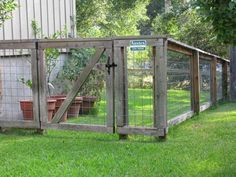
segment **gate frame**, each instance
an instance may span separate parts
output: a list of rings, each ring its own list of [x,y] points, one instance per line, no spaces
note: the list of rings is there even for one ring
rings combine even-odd
[[[135,36],[137,37],[121,38],[114,38],[114,60],[118,66],[115,75],[116,79],[115,83],[116,83],[115,89],[116,99],[117,126],[116,128],[121,140],[122,139],[126,139],[128,134],[137,134],[153,136],[158,137],[166,137],[168,131],[167,122],[167,38],[163,37],[155,36]],[[153,116],[153,128],[145,127],[137,127],[129,126],[128,103],[128,90],[127,59],[127,48],[130,44],[130,40],[140,40],[146,40],[148,46],[152,46],[153,68],[153,85],[154,83],[153,92]]]
[[[84,124],[68,123],[64,123],[60,122],[64,114],[73,100],[77,95],[80,89],[83,85],[89,74],[102,55],[107,51],[112,50],[112,40],[106,38],[94,39],[79,39],[41,40],[38,44],[39,55],[40,67],[39,78],[40,76],[39,84],[40,92],[39,96],[40,104],[46,106],[41,106],[40,109],[41,125],[41,129],[57,129],[74,130],[87,131],[102,132],[113,133],[115,128],[114,117],[114,113],[113,106],[108,105],[114,105],[113,99],[107,99],[107,108],[109,108],[107,111],[107,125],[96,125]],[[73,87],[71,91],[67,95],[66,99],[56,113],[53,118],[51,122],[47,122],[47,108],[46,99],[47,95],[46,71],[45,72],[46,66],[44,56],[44,49],[48,48],[95,48],[96,51],[89,63],[85,66],[83,70],[77,78]],[[113,74],[110,75],[106,75],[107,82],[106,89],[109,90],[107,98],[114,98],[114,86],[112,81]],[[113,58],[112,56],[109,57]]]

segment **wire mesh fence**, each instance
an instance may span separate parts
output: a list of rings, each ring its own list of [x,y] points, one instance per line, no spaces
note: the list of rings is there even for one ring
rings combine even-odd
[[[167,94],[167,109],[168,119],[170,119],[182,114],[191,110],[191,84],[190,59],[191,59],[189,56],[179,53],[171,51],[168,51],[167,60],[167,89],[168,87]]]
[[[201,57],[199,61],[200,77],[200,105],[203,105],[207,103],[211,102],[211,62],[202,58]]]
[[[79,48],[81,49],[73,48],[68,49],[62,48],[63,49],[53,48],[44,49],[46,65],[46,70],[47,90],[48,100],[55,100],[55,111],[54,109],[51,116],[49,116],[49,123],[53,117],[63,103],[66,99],[67,94],[71,91],[77,79],[83,71],[85,66],[91,61],[91,57],[94,55],[96,50],[93,48]],[[62,122],[70,123],[96,125],[106,125],[107,119],[107,101],[106,86],[106,82],[108,82],[107,73],[105,65],[106,65],[108,58],[107,56],[103,55],[99,61],[93,68],[85,82],[77,95],[63,116]],[[49,104],[47,109],[50,109]]]
[[[0,50],[0,120],[9,121],[29,120],[33,120],[33,108],[32,87],[31,61],[32,58],[31,55],[31,50],[25,49],[6,49],[4,50]]]
[[[129,126],[153,127],[153,71],[152,49],[150,46],[145,48],[145,50],[139,51],[133,51],[132,48],[128,47],[127,52],[127,60],[128,80],[128,110],[129,122]]]
[[[157,136],[166,136],[167,123],[173,125],[182,122],[197,112],[207,109],[216,98],[221,99],[226,97],[224,91],[229,85],[229,67],[226,67],[227,61],[191,48],[186,49],[178,43],[173,43],[168,47],[163,39],[132,40],[128,39],[119,39],[115,40],[107,39],[98,40],[94,39],[87,40],[63,40],[31,42],[23,41],[24,47],[19,41],[15,43],[9,41],[0,45],[0,82],[0,123],[18,121],[23,121],[24,124],[18,124],[18,127],[29,127],[27,122],[38,123],[30,128],[48,128],[110,132],[116,131],[120,134],[143,134]],[[130,43],[140,44],[146,43],[141,46],[132,47]],[[29,48],[27,49],[7,49],[9,43],[10,48]],[[219,60],[214,71],[215,66],[215,59]],[[228,84],[224,81],[228,77]],[[48,111],[48,118],[44,113]],[[31,107],[25,109],[26,105]]]

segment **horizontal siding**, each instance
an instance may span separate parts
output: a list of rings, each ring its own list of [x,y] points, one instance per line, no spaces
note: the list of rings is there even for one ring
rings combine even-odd
[[[74,22],[70,19],[73,19],[73,15],[75,18],[75,0],[15,0],[18,4],[18,8],[12,12],[13,18],[6,21],[0,29],[0,40],[26,39],[35,39],[34,34],[31,25],[32,21],[35,20],[41,30],[41,34],[38,35],[37,38],[41,38],[48,37],[52,36],[55,32],[62,32],[66,27],[67,31],[66,36],[75,37],[75,27]]]

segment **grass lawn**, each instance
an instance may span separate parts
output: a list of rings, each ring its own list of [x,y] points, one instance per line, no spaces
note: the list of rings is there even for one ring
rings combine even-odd
[[[29,130],[12,130],[0,135],[0,176],[15,176],[19,177],[42,176],[92,176],[116,176],[150,176],[177,177],[175,176],[192,177],[198,176],[217,177],[232,177],[236,176],[236,103],[227,103],[222,105],[215,109],[209,110],[195,117],[180,125],[170,128],[167,141],[163,142],[157,141],[153,137],[135,136],[130,136],[130,140],[122,141],[118,141],[118,135],[81,132],[61,131],[48,130],[46,134],[42,135],[38,135]]]
[[[129,102],[128,104],[129,108],[129,125],[134,126],[140,126],[153,127],[153,93],[151,89],[130,89],[128,94]],[[190,100],[191,96],[191,92],[187,90],[176,90],[172,89],[168,91],[168,96],[167,98],[168,102],[167,108],[168,106],[168,119],[173,118],[186,112],[191,110],[191,102]],[[72,118],[67,121],[71,123],[90,124],[106,125],[106,112],[107,112],[106,108],[105,93],[103,93],[101,101],[97,102],[95,105],[97,112],[96,114],[81,115],[77,118]],[[208,92],[201,92],[201,103],[207,102],[208,98]]]

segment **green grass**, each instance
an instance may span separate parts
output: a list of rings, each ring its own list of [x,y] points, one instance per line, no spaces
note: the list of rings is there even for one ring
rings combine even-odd
[[[211,101],[210,98],[211,100],[210,90],[204,91],[201,90],[200,93],[200,105],[203,105]]]
[[[128,98],[129,100],[128,104],[129,110],[129,125],[134,126],[140,126],[153,127],[153,94],[152,89],[133,89],[129,88]],[[179,115],[191,110],[191,100],[190,102],[191,95],[190,91],[184,90],[176,90],[172,89],[168,91],[168,119],[172,118]],[[81,115],[77,118],[72,118],[67,121],[71,123],[90,124],[106,125],[106,112],[107,112],[106,108],[105,93],[103,92],[101,101],[97,102],[95,105],[94,110],[97,110],[95,115],[93,110],[89,115]],[[203,93],[201,97],[202,101],[206,100],[207,93]]]
[[[171,89],[170,91],[169,89],[167,95],[168,93],[167,101],[168,105],[167,106],[168,119],[170,119],[182,114],[186,112],[191,110],[191,92],[186,90],[175,90]]]
[[[6,177],[9,176],[26,177],[42,176],[44,177],[63,176],[103,176],[101,177],[110,176],[121,176],[174,177],[232,177],[236,176],[236,112],[236,103],[221,104],[217,109],[209,110],[177,126],[169,128],[169,133],[167,141],[161,142],[156,140],[152,137],[136,136],[130,136],[129,140],[125,141],[119,141],[117,134],[106,134],[49,130],[45,135],[38,135],[28,130],[12,130],[0,135],[0,176]]]

